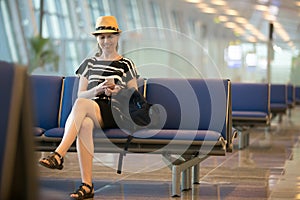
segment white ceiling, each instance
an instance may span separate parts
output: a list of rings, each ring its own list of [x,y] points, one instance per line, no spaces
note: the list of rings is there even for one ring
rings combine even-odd
[[[240,34],[235,34],[242,40],[255,42],[258,41],[268,41],[270,29],[270,24],[274,24],[273,42],[283,48],[288,48],[294,50],[300,50],[300,0],[185,0],[189,3],[193,3],[193,6],[197,7],[199,11],[204,13],[208,12],[207,15],[212,15],[218,22],[224,26],[229,26],[232,31]],[[235,16],[228,12],[229,10],[236,11]],[[239,19],[246,22],[241,22],[237,20]],[[228,22],[235,22],[231,23]]]

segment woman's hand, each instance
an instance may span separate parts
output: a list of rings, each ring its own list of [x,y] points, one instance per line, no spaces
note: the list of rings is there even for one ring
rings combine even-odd
[[[104,81],[98,85],[94,87],[94,92],[95,96],[96,96],[100,94],[105,93],[105,90],[109,87],[106,85],[107,81],[107,80]]]
[[[113,96],[111,95],[118,93],[120,91],[121,87],[119,85],[115,85],[113,88],[109,87],[106,87],[104,91],[105,95],[109,96]]]

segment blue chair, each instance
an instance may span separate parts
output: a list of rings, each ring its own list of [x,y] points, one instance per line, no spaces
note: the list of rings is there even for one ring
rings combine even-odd
[[[290,84],[288,84],[287,87],[287,98],[288,112],[288,116],[291,117],[292,110],[295,106],[296,105],[295,98],[295,89],[294,85]]]
[[[269,84],[265,83],[232,83],[232,112],[233,126],[251,126],[249,127],[258,126],[264,126],[269,125],[271,113],[270,112],[270,95],[269,93],[270,89]]]
[[[295,86],[295,101],[297,105],[300,105],[300,86]]]
[[[147,100],[151,103],[162,105],[166,110],[167,114],[166,122],[163,129],[176,130],[180,129],[187,130],[212,130],[218,133],[222,138],[229,139],[225,121],[227,108],[226,110],[228,91],[228,80],[200,79],[176,79],[152,78],[147,80]]]
[[[62,77],[58,76],[31,75],[33,76],[30,76],[32,92],[33,96],[32,100],[34,115],[34,135],[39,136],[43,134],[45,130],[58,127],[59,117],[59,110],[61,97],[62,81]],[[48,89],[45,91],[46,87]]]
[[[58,118],[58,125],[57,123],[55,127],[48,128],[44,133],[45,138],[43,139],[52,138],[61,138],[63,137],[65,124],[70,113],[73,105],[77,97],[78,83],[79,79],[75,76],[69,76],[62,79],[63,81],[62,93],[61,108],[59,113],[57,114]]]
[[[155,130],[141,130],[133,134],[135,142],[139,141],[141,142],[149,140],[158,147],[156,151],[163,150],[167,152],[175,152],[179,155],[184,154],[192,154],[193,150],[197,149],[200,154],[215,155],[225,155],[226,151],[231,148],[232,134],[231,123],[227,123],[231,120],[230,81],[226,80],[208,79],[179,79],[157,78],[151,78],[147,80],[147,100],[151,103],[160,105],[164,107],[166,114],[166,120],[162,129],[158,132]],[[179,186],[180,172],[182,172],[182,181],[186,176],[184,171],[193,168],[194,178],[198,177],[199,165],[201,161],[197,158],[189,160],[182,164],[172,164],[172,196],[179,195]],[[186,185],[182,184],[180,189],[186,189]],[[225,146],[223,141],[227,141]],[[198,182],[196,178],[193,182]]]
[[[265,83],[232,83],[232,119],[233,127],[237,129],[239,134],[239,149],[244,148],[249,145],[249,133],[250,128],[260,126],[264,126],[267,128],[269,127],[271,119],[270,104],[270,88],[269,84]]]
[[[293,108],[295,105],[295,89],[294,85],[290,84],[288,84],[287,87],[287,100],[288,108]]]
[[[34,124],[34,132],[36,143],[36,150],[47,151],[51,151],[55,150],[62,138],[64,133],[64,127],[68,116],[71,110],[73,104],[77,96],[78,78],[74,76],[66,77],[58,76],[30,75],[33,93],[33,101],[35,117]],[[76,151],[75,146],[70,147],[70,151]],[[43,143],[48,141],[51,145],[44,146]],[[44,92],[45,88],[48,88],[47,92]],[[44,105],[47,101],[47,107]],[[52,87],[48,87],[49,84]]]
[[[272,116],[272,118],[275,118],[278,114],[279,116],[279,121],[280,123],[282,119],[282,115],[286,114],[288,108],[287,99],[287,85],[285,84],[271,84],[271,101],[270,105]]]

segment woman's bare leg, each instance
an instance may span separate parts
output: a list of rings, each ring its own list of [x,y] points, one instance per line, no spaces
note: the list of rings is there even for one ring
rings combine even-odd
[[[96,103],[92,100],[80,98],[78,99],[77,99],[68,118],[65,126],[65,130],[63,138],[60,144],[55,151],[61,155],[63,157],[64,157],[66,153],[75,140],[77,135],[79,132],[81,128],[82,123],[86,117],[88,117],[96,124],[101,126],[103,122],[102,121],[101,115],[100,113],[100,109]],[[57,161],[60,163],[60,159],[56,156]],[[87,145],[88,150],[89,149],[94,147],[89,147],[89,145]],[[49,162],[46,160],[42,161],[45,162]]]
[[[93,133],[94,123],[92,119],[88,117],[86,117],[83,121],[76,141],[78,156],[81,175],[82,182],[92,186],[92,174],[93,160],[94,150],[93,137]],[[83,186],[83,189],[87,192],[91,192],[88,190],[90,189],[85,186]],[[76,194],[71,194],[71,197],[78,197],[78,195]]]
[[[81,129],[79,134],[78,135],[76,143],[77,145],[77,149],[80,167],[81,172],[82,182],[86,183],[91,185],[92,181],[92,173],[90,173],[92,170],[92,162],[94,155],[93,133],[93,129],[94,125],[92,120],[91,119],[87,117],[84,121]]]
[[[77,149],[79,161],[82,182],[92,186],[92,171],[94,151],[93,134],[93,130],[94,126],[101,127],[103,124],[99,107],[94,101],[86,99],[79,98],[77,99],[67,120],[65,127],[65,132],[62,140],[60,144],[55,151],[64,157],[70,147],[73,143],[77,136]],[[86,186],[83,186],[83,188],[86,192],[90,192]],[[71,197],[78,197],[78,194],[71,194]],[[56,160],[60,163],[60,159],[56,156]],[[47,160],[42,162],[48,162]]]
[[[102,126],[102,119],[100,113],[100,109],[96,103],[92,100],[80,98],[76,100],[76,101],[68,118],[66,123],[64,136],[61,143],[60,144],[57,148],[56,151],[57,152],[63,157],[66,153],[74,141],[81,128],[82,123],[85,118],[88,117],[93,120],[94,124],[99,124],[99,122]],[[86,147],[89,148],[91,147]]]

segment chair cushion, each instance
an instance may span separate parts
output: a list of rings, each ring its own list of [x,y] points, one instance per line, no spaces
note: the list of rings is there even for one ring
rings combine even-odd
[[[113,129],[103,129],[105,130],[100,129],[96,129],[94,132],[94,138],[101,138],[118,139],[127,139],[127,138],[129,134],[124,131],[120,129],[114,128],[116,129],[111,128]]]
[[[133,134],[134,138],[148,139],[167,140],[179,140],[198,141],[218,141],[221,136],[220,132],[205,130],[168,130],[164,129],[162,130],[150,129],[152,130],[148,129],[146,130],[142,130],[138,131]]]
[[[249,112],[245,111],[232,111],[232,118],[259,118],[257,119],[262,118],[266,118],[268,117],[268,113],[263,112],[247,111]]]
[[[33,132],[35,136],[39,136],[43,135],[43,134],[45,131],[45,129],[38,127],[33,127]]]
[[[272,112],[275,111],[282,111],[283,112],[287,110],[288,105],[286,104],[275,103],[271,103],[270,107]]]
[[[46,130],[44,133],[45,136],[48,137],[58,138],[62,138],[64,134],[64,128],[51,128],[53,129]]]

